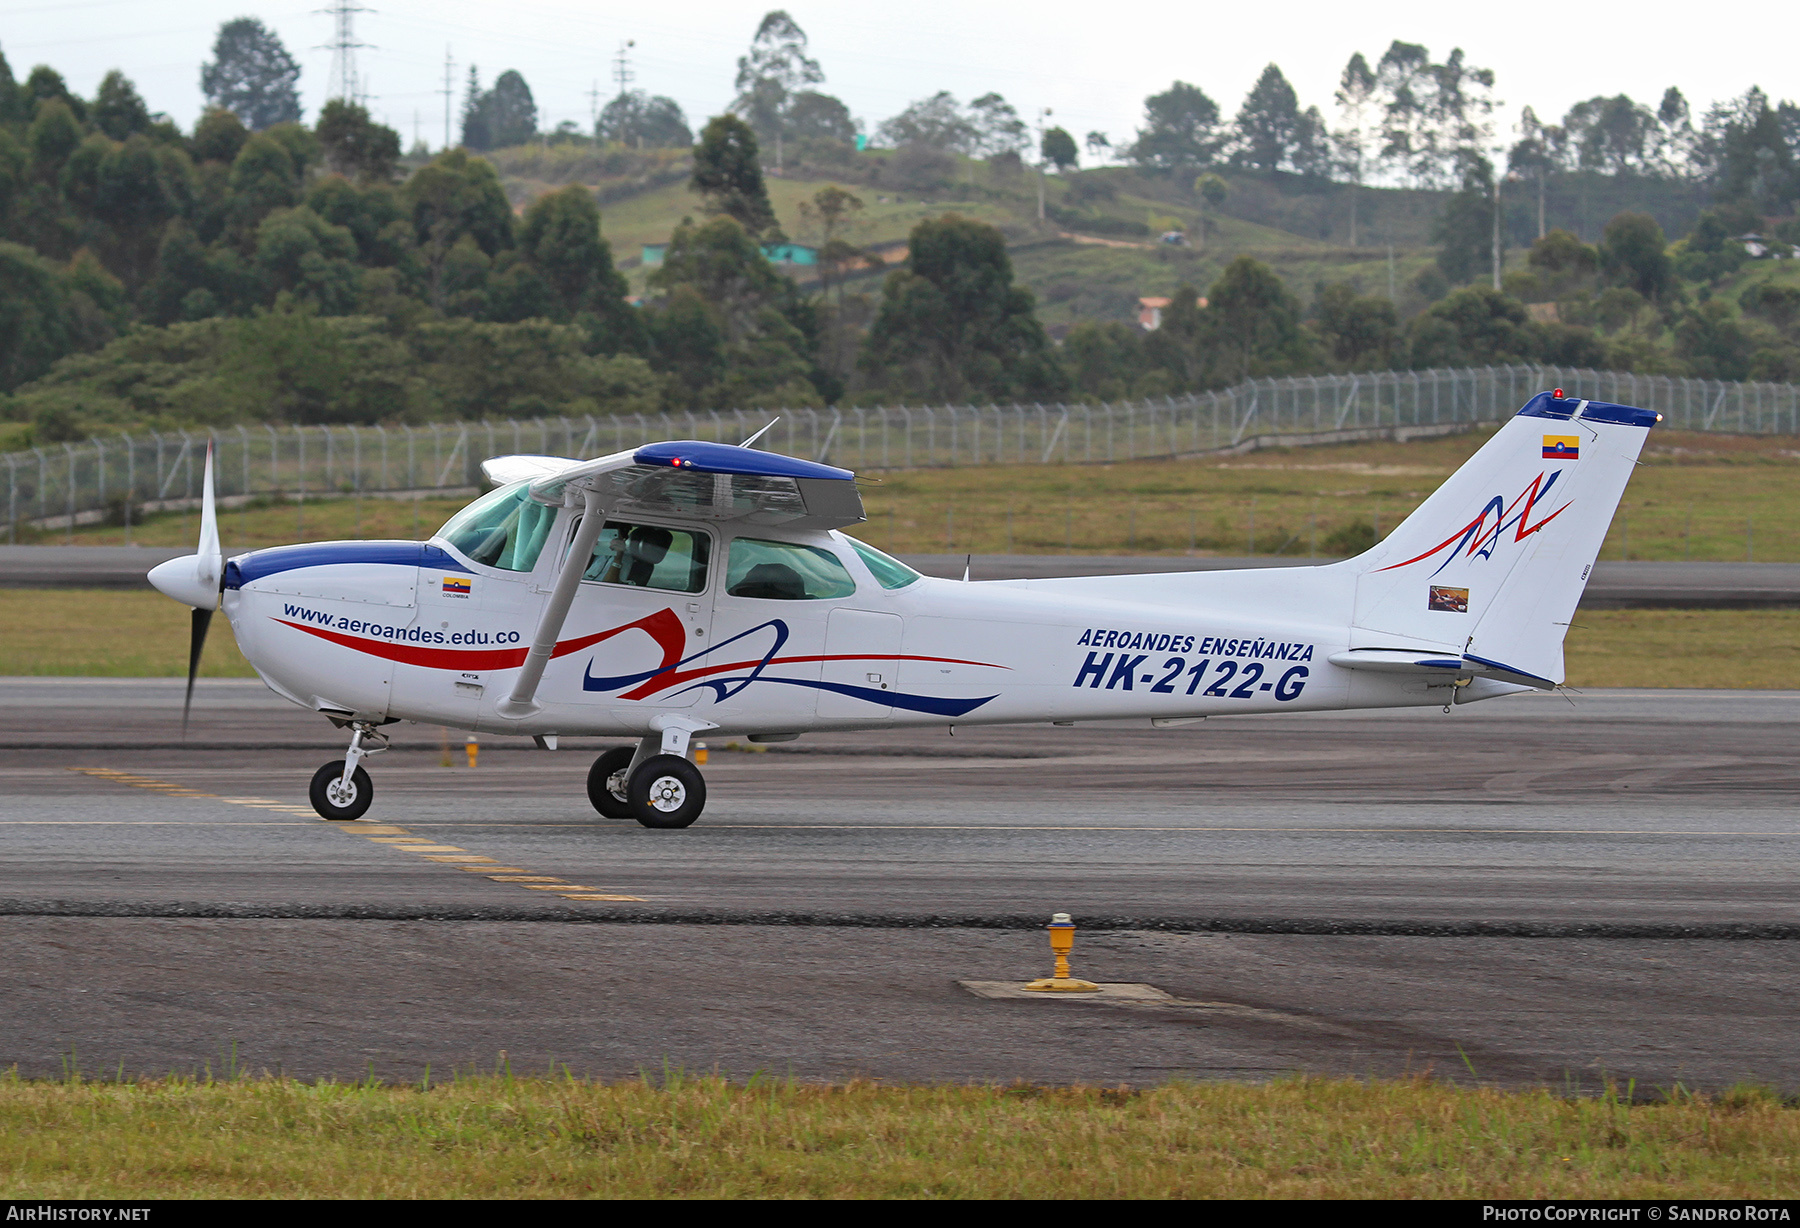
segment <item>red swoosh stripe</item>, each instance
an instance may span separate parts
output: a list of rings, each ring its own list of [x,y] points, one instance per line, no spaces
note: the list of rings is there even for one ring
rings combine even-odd
[[[473,649],[439,648],[371,640],[276,618],[280,623],[356,651],[406,664],[436,669],[481,671],[516,668],[522,665],[528,653],[528,646],[500,649]],[[551,656],[558,657],[580,650],[617,634],[628,626],[557,643]]]

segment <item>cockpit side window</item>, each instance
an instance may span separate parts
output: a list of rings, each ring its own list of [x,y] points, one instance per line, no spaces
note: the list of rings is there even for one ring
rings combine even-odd
[[[659,526],[607,521],[600,534],[591,560],[583,575],[585,580],[678,592],[697,593],[705,589],[711,542],[706,534]]]
[[[465,556],[478,563],[515,572],[533,571],[559,509],[529,500],[527,480],[494,490],[456,513],[437,534]]]
[[[855,582],[841,562],[832,552],[815,546],[739,537],[730,542],[726,591],[732,596],[784,600],[816,600],[852,596],[856,591]]]

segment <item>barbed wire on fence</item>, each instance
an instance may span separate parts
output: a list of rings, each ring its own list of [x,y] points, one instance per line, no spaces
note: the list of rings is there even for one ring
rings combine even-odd
[[[779,415],[757,447],[860,470],[1147,459],[1218,451],[1268,437],[1309,437],[1315,442],[1398,428],[1443,428],[1504,419],[1538,391],[1560,386],[1570,395],[1656,409],[1674,429],[1762,434],[1800,434],[1800,385],[1731,382],[1533,366],[1503,366],[1259,379],[1214,392],[1114,404],[953,405],[823,409],[703,411],[400,425],[239,426],[215,431],[139,432],[6,454],[6,541],[16,541],[20,526],[50,529],[189,506],[198,498],[204,447],[214,444],[216,489],[226,505],[261,497],[289,500],[350,494],[454,493],[478,486],[480,463],[489,456],[531,452],[585,459],[676,437],[738,444]]]

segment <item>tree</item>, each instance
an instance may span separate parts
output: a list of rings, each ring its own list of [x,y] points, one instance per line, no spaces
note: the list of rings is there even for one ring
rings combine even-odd
[[[635,148],[678,148],[693,145],[694,139],[680,105],[668,97],[647,95],[642,91],[627,91],[616,96],[601,111],[596,124],[596,139]]]
[[[1034,297],[1028,289],[1015,286],[1003,235],[992,226],[952,214],[918,223],[910,234],[908,265],[887,275],[882,300],[865,345],[861,365],[872,381],[932,399],[988,398],[998,400],[1053,394],[1065,381],[1034,311]]]
[[[1617,284],[1631,288],[1646,299],[1654,301],[1664,296],[1674,283],[1663,230],[1652,216],[1639,212],[1623,212],[1611,219],[1605,228],[1600,250],[1602,268]]]
[[[877,129],[877,136],[883,145],[894,148],[912,145],[940,151],[971,153],[980,137],[973,122],[948,91],[940,91],[930,97],[913,102],[899,114],[883,122]]]
[[[1361,53],[1357,51],[1347,63],[1334,98],[1345,125],[1334,135],[1340,162],[1350,181],[1350,205],[1349,242],[1352,247],[1357,245],[1359,190],[1364,181],[1371,140],[1371,127],[1377,88],[1376,76]]]
[[[0,242],[0,390],[9,391],[41,374],[72,348],[67,288],[50,264],[29,248],[14,243]]]
[[[1075,389],[1100,401],[1124,400],[1132,396],[1135,384],[1144,375],[1144,337],[1140,330],[1118,321],[1099,322],[1084,321],[1071,328],[1061,346],[1061,360]]]
[[[1255,85],[1246,97],[1234,122],[1235,150],[1233,161],[1244,168],[1269,172],[1290,167],[1295,152],[1302,118],[1295,92],[1276,64],[1266,66]]]
[[[1028,130],[1015,109],[1000,94],[991,92],[973,100],[968,106],[968,119],[974,135],[971,147],[966,151],[980,157],[990,159],[1008,154],[1021,154],[1029,145]]]
[[[691,188],[701,194],[709,211],[734,218],[749,235],[769,242],[781,234],[763,180],[755,134],[745,122],[730,114],[717,117],[707,123],[695,148]]]
[[[1218,131],[1220,113],[1216,104],[1196,86],[1175,80],[1169,90],[1145,99],[1145,125],[1138,132],[1129,156],[1141,166],[1163,169],[1209,166],[1216,159],[1224,139]]]
[[[133,134],[147,131],[152,126],[148,109],[132,82],[117,70],[111,70],[102,80],[90,115],[93,122],[102,132],[115,141],[124,141]]]
[[[1522,110],[1518,128],[1521,138],[1509,152],[1508,168],[1511,172],[1531,178],[1536,183],[1538,200],[1537,219],[1538,239],[1546,235],[1546,188],[1548,176],[1556,166],[1554,148],[1561,145],[1562,129],[1543,125],[1529,105]]]
[[[1381,158],[1420,187],[1436,187],[1453,181],[1461,169],[1459,158],[1464,151],[1484,146],[1490,128],[1488,117],[1496,104],[1492,96],[1493,71],[1467,66],[1461,49],[1455,49],[1443,64],[1434,64],[1426,47],[1394,41],[1376,68],[1377,91],[1383,108]]]
[[[1491,269],[1494,211],[1492,165],[1473,151],[1465,151],[1460,190],[1449,198],[1434,228],[1433,237],[1441,246],[1435,262],[1451,284],[1462,284]]]
[[[807,56],[807,35],[784,9],[767,12],[756,30],[749,52],[738,60],[735,88],[739,91],[731,109],[745,119],[761,141],[775,146],[777,167],[781,165],[789,111],[794,95],[805,86],[821,83],[825,77],[817,61]]]
[[[452,264],[459,244],[468,244],[457,259],[467,267],[513,246],[513,214],[492,165],[460,149],[447,151],[416,172],[401,189],[402,199],[410,213],[415,240],[425,264],[428,300],[439,310],[445,310],[452,288]]]
[[[276,35],[255,18],[245,17],[221,24],[213,50],[213,60],[202,67],[201,88],[210,105],[231,110],[254,132],[282,122],[297,122],[301,115],[297,85],[300,69]]]
[[[1624,94],[1611,97],[1597,97],[1575,104],[1565,116],[1561,126],[1575,156],[1577,168],[1611,175],[1649,173],[1655,166],[1661,125],[1656,115]]]
[[[812,146],[825,143],[853,149],[857,134],[857,126],[847,107],[836,97],[812,91],[802,91],[792,96],[786,117],[787,130],[796,143]]]
[[[390,182],[394,177],[400,154],[400,137],[396,131],[372,121],[367,110],[359,104],[341,99],[331,99],[324,104],[314,132],[322,146],[326,168],[352,179],[374,182]]]
[[[650,277],[652,287],[669,293],[668,310],[680,310],[681,345],[690,352],[688,371],[674,370],[692,390],[696,404],[730,407],[820,403],[819,391],[812,382],[811,341],[789,317],[798,304],[791,282],[769,265],[756,238],[729,216],[719,216],[699,225],[684,221],[672,237],[661,266]],[[719,337],[719,358],[700,361],[698,349],[709,335]],[[703,388],[695,383],[700,368],[716,370],[716,380]],[[672,320],[653,326],[652,336],[666,340]],[[704,305],[706,326],[692,316],[694,300]],[[667,362],[660,349],[656,361]]]
[[[229,164],[234,161],[250,133],[235,112],[222,108],[214,108],[205,112],[197,124],[189,144],[191,154],[196,162],[214,161]]]
[[[1240,256],[1227,267],[1208,292],[1207,323],[1211,328],[1203,341],[1211,351],[1214,380],[1231,385],[1255,376],[1283,373],[1306,366],[1306,345],[1301,330],[1301,310],[1297,301],[1270,267],[1248,256]]]
[[[1078,150],[1074,138],[1062,127],[1054,127],[1045,131],[1042,139],[1040,152],[1045,161],[1055,166],[1059,172],[1075,168],[1078,163]]]
[[[1112,156],[1113,151],[1111,141],[1104,132],[1096,130],[1088,132],[1084,139],[1084,144],[1091,162],[1101,162],[1107,160]]]
[[[493,148],[504,148],[526,144],[536,139],[538,130],[537,108],[530,89],[522,75],[515,70],[507,70],[497,79],[493,88],[483,96],[482,107]]]
[[[1313,305],[1313,327],[1335,364],[1345,370],[1376,370],[1389,368],[1399,338],[1398,319],[1393,303],[1384,297],[1358,295],[1350,282],[1337,282],[1321,288]]]
[[[1207,233],[1216,226],[1210,215],[1217,212],[1229,195],[1229,186],[1223,178],[1215,173],[1208,172],[1197,177],[1193,185],[1194,192],[1201,199],[1203,210],[1198,229],[1200,233],[1200,245],[1204,247]]]
[[[1455,291],[1413,321],[1412,364],[1414,369],[1449,366],[1506,364],[1531,360],[1534,349],[1524,306],[1513,298],[1484,285],[1471,285]]]
[[[624,302],[628,283],[615,269],[609,243],[602,237],[600,212],[588,188],[575,184],[539,197],[526,211],[518,233],[519,248],[537,268],[555,295],[555,317],[565,320],[584,310],[606,318],[630,310]]]

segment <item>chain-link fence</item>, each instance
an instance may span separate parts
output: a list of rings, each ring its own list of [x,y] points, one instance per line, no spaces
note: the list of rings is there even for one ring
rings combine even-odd
[[[1673,429],[1800,435],[1800,385],[1728,382],[1530,366],[1512,366],[1263,379],[1210,393],[1118,404],[1055,404],[728,411],[381,426],[239,427],[217,431],[141,432],[4,454],[6,540],[15,541],[21,524],[48,529],[192,506],[199,496],[205,447],[214,444],[217,492],[227,507],[251,498],[300,499],[348,494],[454,493],[475,488],[482,459],[512,452],[590,458],[669,438],[741,443],[779,414],[757,447],[861,470],[977,465],[1110,461],[1204,453],[1267,437],[1323,442],[1373,430],[1498,421],[1538,391],[1560,386],[1570,395],[1630,404],[1661,412]]]

